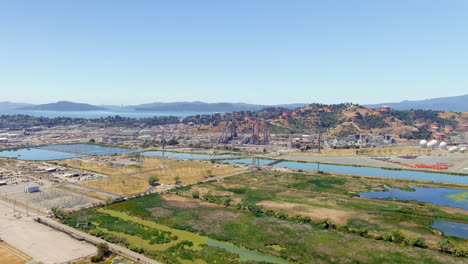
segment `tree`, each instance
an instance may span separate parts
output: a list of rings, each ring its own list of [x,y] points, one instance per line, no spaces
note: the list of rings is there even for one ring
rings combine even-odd
[[[181,183],[180,180],[180,176],[178,175],[177,174],[174,178],[175,184],[180,184]]]
[[[60,220],[64,219],[64,214],[62,209],[58,206],[53,206],[53,208],[52,206],[50,210],[51,212],[53,217],[57,219],[61,219]]]
[[[139,152],[135,152],[137,153],[133,153],[129,156],[133,158],[134,158],[139,162],[141,159],[141,153]]]
[[[199,191],[193,191],[192,193],[192,197],[196,199],[199,199],[200,195]]]
[[[451,242],[450,240],[446,239],[441,239],[443,240],[439,240],[437,243],[438,246],[440,251],[448,253],[452,250],[454,246]]]
[[[97,142],[96,141],[94,138],[90,138],[92,139],[89,139],[89,143],[93,144]]]
[[[151,175],[148,180],[149,185],[154,186],[159,182],[159,177],[156,175]]]
[[[98,251],[96,256],[94,256],[91,258],[91,262],[100,262],[110,255],[111,251],[110,253],[109,247],[107,243],[100,243],[96,245],[98,246],[97,247]]]

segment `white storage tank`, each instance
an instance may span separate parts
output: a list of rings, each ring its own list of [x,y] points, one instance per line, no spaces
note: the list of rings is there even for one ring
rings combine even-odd
[[[422,148],[423,148],[427,147],[427,143],[429,143],[425,140],[421,140],[419,143]]]
[[[441,142],[439,145],[440,148],[442,149],[446,149],[447,147],[447,143],[445,142]]]
[[[457,151],[458,147],[454,146],[452,147],[451,147],[448,149],[450,153],[453,153]]]

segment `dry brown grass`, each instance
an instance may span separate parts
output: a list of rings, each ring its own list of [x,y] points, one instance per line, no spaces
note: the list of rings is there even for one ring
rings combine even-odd
[[[0,263],[17,264],[22,264],[27,263],[25,259],[30,260],[32,258],[5,242],[0,242]]]
[[[127,195],[137,194],[145,191],[151,187],[147,181],[139,178],[126,176],[110,176],[112,177],[103,178],[95,180],[79,183],[82,185],[90,187],[104,191],[112,193],[126,196]]]
[[[141,157],[141,159],[138,166],[133,165],[123,166],[116,166],[112,164],[113,159],[117,159],[115,158],[103,157],[99,158],[93,157],[91,158],[86,158],[74,159],[59,161],[59,165],[65,165],[71,167],[88,171],[92,171],[100,174],[114,176],[135,173],[160,168],[161,165],[170,161],[169,159],[152,157]],[[120,156],[120,158],[125,158],[125,156]]]
[[[184,184],[196,183],[196,182],[204,180],[211,177],[215,177],[230,174],[236,172],[237,170],[234,166],[230,165],[222,164],[212,164],[211,162],[201,161],[189,161],[177,160],[167,164],[161,170],[135,175],[136,177],[146,180],[152,175],[158,176],[160,183],[165,184],[174,184],[176,180],[176,177],[179,177],[179,181]]]
[[[231,174],[238,170],[232,165],[220,164],[214,164],[210,162],[202,161],[194,161],[174,160],[154,158],[145,158],[142,168],[133,168],[133,170],[126,169],[124,173],[138,173],[132,176],[122,175],[122,169],[118,172],[106,173],[107,169],[96,163],[89,163],[94,164],[91,168],[103,174],[110,174],[115,176],[84,182],[81,183],[82,185],[113,193],[126,196],[143,192],[151,187],[148,182],[149,177],[153,175],[158,176],[160,184],[175,184],[177,178],[180,183],[187,184],[194,183],[213,177]],[[153,170],[146,173],[145,170]],[[89,169],[90,165],[85,167]]]
[[[314,220],[317,220],[326,218],[330,218],[334,223],[339,224],[346,224],[348,219],[356,216],[356,213],[348,211],[333,209],[326,208],[322,207],[316,207],[307,205],[291,203],[283,202],[278,202],[266,200],[259,203],[258,204],[267,208],[272,209],[276,211],[282,211],[287,213],[290,215],[297,215],[308,216]]]

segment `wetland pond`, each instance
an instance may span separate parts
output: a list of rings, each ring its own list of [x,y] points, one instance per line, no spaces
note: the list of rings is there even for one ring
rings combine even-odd
[[[25,148],[13,150],[6,150],[0,151],[0,157],[15,158],[22,160],[39,160],[43,161],[48,160],[55,160],[76,158],[89,156],[117,154],[125,154],[137,152],[142,150],[136,149],[130,149],[114,147],[108,147],[90,144],[70,144],[68,145],[51,145],[33,148]]]
[[[347,165],[324,164],[320,163],[289,161],[281,161],[272,166],[301,170],[322,171],[326,172],[356,175],[380,177],[405,179],[447,183],[464,184],[468,184],[468,176],[462,175],[457,175],[445,173],[431,172],[408,170],[399,170],[380,168],[366,167]],[[274,162],[275,160],[256,158],[252,159],[240,159],[226,160],[221,162],[258,165],[262,166]]]
[[[430,226],[436,229],[440,230],[447,236],[451,236],[461,238],[468,239],[468,224],[464,223],[448,221],[444,220],[434,220],[434,223]]]
[[[388,191],[359,193],[360,197],[376,199],[390,198],[394,198],[406,200],[413,200],[422,202],[426,202],[438,205],[454,207],[463,209],[468,210],[468,190],[445,188],[438,188],[416,187],[412,186],[413,191],[397,189],[386,186],[385,187]]]

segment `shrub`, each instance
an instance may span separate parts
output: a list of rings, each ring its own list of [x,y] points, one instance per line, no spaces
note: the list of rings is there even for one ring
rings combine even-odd
[[[331,225],[330,219],[328,218],[324,218],[326,219],[321,219],[314,222],[314,224],[323,228],[328,229]]]
[[[405,236],[403,234],[400,230],[396,229],[397,230],[393,230],[391,235],[392,237],[392,241],[395,243],[399,244],[403,243],[404,239],[405,241]]]
[[[277,213],[276,211],[275,217],[279,219],[283,219],[283,220],[288,218],[288,214],[284,212],[280,211],[278,211]]]
[[[382,238],[384,241],[392,242],[393,241],[392,234],[388,232],[384,232],[386,233],[383,233]]]
[[[382,235],[375,235],[374,238],[376,240],[384,240],[384,239]]]
[[[159,181],[159,177],[156,175],[151,175],[148,180],[148,184],[152,186],[156,185]]]
[[[270,216],[274,216],[275,214],[274,210],[270,209],[266,209],[265,211],[265,215]]]
[[[453,254],[458,257],[468,257],[468,250],[467,250],[460,248],[454,248],[453,250]]]
[[[134,246],[133,244],[128,247],[128,248],[133,251],[142,254],[140,253],[144,253],[144,249],[135,245]]]
[[[414,247],[427,248],[427,245],[424,239],[422,238],[416,238],[414,241],[413,245]]]
[[[438,246],[440,251],[448,253],[450,253],[454,246],[450,241],[451,240],[445,239],[441,239],[443,240],[439,240],[437,243]]]
[[[368,229],[366,228],[362,228],[358,230],[358,234],[362,237],[365,237],[368,233]]]
[[[199,191],[193,191],[192,193],[192,197],[196,199],[199,199],[200,196]]]
[[[337,228],[338,231],[344,232],[348,232],[349,228],[347,225],[338,225]]]

